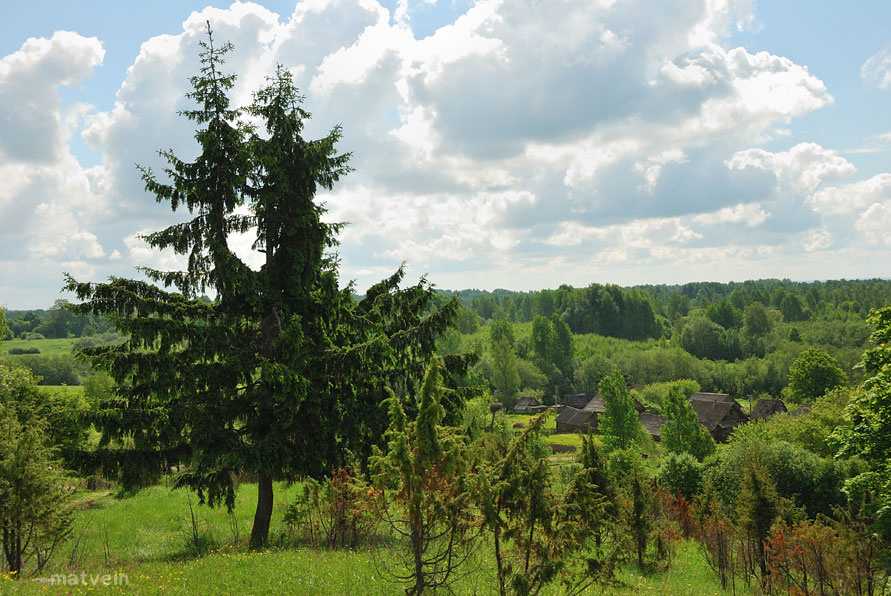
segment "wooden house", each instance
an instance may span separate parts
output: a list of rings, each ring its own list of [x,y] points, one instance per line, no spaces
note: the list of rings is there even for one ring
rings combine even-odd
[[[562,409],[556,420],[556,433],[587,432],[596,432],[597,428],[597,414],[589,409],[588,411],[567,406]]]
[[[776,414],[788,412],[786,406],[781,400],[773,399],[760,399],[756,404],[752,410],[750,417],[753,420],[765,418]]]
[[[662,425],[669,421],[668,419],[656,414],[648,412],[640,412],[638,415],[638,420],[655,441],[660,441],[662,433],[661,429]]]
[[[513,408],[514,413],[523,413],[521,414],[531,413],[530,409],[541,405],[535,398],[529,397],[521,397],[516,403]]]
[[[725,442],[736,426],[748,422],[749,418],[742,410],[736,400],[725,394],[694,393],[689,400],[698,418],[699,423],[707,429],[716,442]]]

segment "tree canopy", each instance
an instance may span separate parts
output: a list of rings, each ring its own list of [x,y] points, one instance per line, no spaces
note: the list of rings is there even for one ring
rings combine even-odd
[[[891,306],[872,312],[868,320],[876,327],[872,339],[875,345],[864,353],[861,365],[869,376],[862,386],[863,391],[854,396],[846,411],[850,423],[836,430],[842,446],[841,455],[858,455],[870,464],[870,469],[849,481],[845,489],[852,501],[872,504],[872,512],[877,512],[881,530],[885,538],[891,537]]]
[[[662,443],[667,451],[677,453],[688,453],[700,461],[715,451],[716,447],[712,438],[704,427],[698,423],[698,419],[696,414],[679,384],[673,384],[670,388],[663,407],[663,413],[669,421],[662,426]]]
[[[645,431],[638,418],[631,395],[627,388],[625,380],[618,368],[614,370],[600,381],[599,386],[604,405],[604,413],[600,416],[599,431],[603,436],[604,445],[607,450],[626,449],[636,444],[643,436]]]
[[[789,396],[796,402],[811,402],[824,395],[828,390],[847,384],[847,376],[832,356],[817,348],[812,348],[804,351],[798,356],[790,368],[788,390]]]

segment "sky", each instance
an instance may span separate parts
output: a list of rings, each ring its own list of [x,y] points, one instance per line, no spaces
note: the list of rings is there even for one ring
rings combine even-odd
[[[11,309],[46,308],[62,297],[65,271],[80,281],[102,281],[111,276],[138,277],[137,266],[180,269],[182,256],[151,250],[139,236],[188,218],[145,192],[136,164],[162,171],[158,150],[170,149],[187,161],[197,154],[193,125],[176,113],[193,105],[185,98],[208,20],[217,38],[235,44],[225,66],[238,77],[232,101],[245,106],[279,63],[292,72],[312,115],[305,136],[317,139],[339,124],[355,171],[321,196],[331,221],[347,222],[338,247],[342,283],[354,280],[358,293],[405,263],[408,283],[425,274],[436,287],[527,290],[606,283],[625,285],[779,278],[798,280],[891,277],[891,9],[887,1],[637,0],[279,0],[259,2],[0,0],[0,305]],[[255,267],[261,262],[249,234],[229,239],[240,255]]]

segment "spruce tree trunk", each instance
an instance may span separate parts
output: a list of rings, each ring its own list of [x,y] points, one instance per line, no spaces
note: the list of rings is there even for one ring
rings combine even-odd
[[[423,522],[419,504],[413,504],[410,514],[410,522],[411,542],[413,554],[414,570],[414,585],[409,592],[412,596],[418,596],[422,595],[426,586],[424,575],[424,568],[423,553],[425,540]]]
[[[259,549],[263,548],[267,545],[271,518],[273,506],[273,492],[272,479],[264,471],[260,471],[258,478],[258,500],[250,540],[250,547],[253,549]]]

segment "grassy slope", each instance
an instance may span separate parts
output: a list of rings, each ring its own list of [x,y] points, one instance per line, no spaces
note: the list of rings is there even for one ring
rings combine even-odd
[[[80,564],[70,569],[67,562],[74,543],[69,541],[54,562],[54,568],[41,574],[84,572],[97,578],[97,585],[52,586],[29,581],[13,581],[0,576],[0,594],[88,594],[99,593],[152,594],[210,594],[275,595],[284,593],[302,595],[337,594],[380,596],[402,593],[401,588],[383,579],[379,567],[380,551],[332,551],[303,548],[275,549],[256,554],[244,550],[255,503],[255,485],[243,485],[238,492],[236,514],[241,534],[241,546],[231,546],[232,535],[225,511],[198,506],[186,491],[154,487],[129,498],[119,499],[109,493],[85,493],[80,496],[75,535],[81,536]],[[643,593],[665,595],[715,594],[720,592],[714,577],[704,563],[697,547],[689,542],[679,545],[671,571],[642,574],[630,568],[619,573],[622,585],[605,593],[626,596]],[[481,549],[471,572],[456,585],[456,595],[491,594],[495,592],[492,554]],[[190,497],[195,508],[199,529],[219,546],[203,557],[189,557],[185,547],[188,541],[188,504]],[[272,539],[282,531],[278,524],[287,503],[293,498],[296,488],[277,485]],[[101,587],[101,574],[125,573],[130,584]],[[563,593],[558,584],[544,593],[553,596]],[[106,530],[110,557],[107,563],[104,554]],[[601,593],[598,588],[589,593]]]

